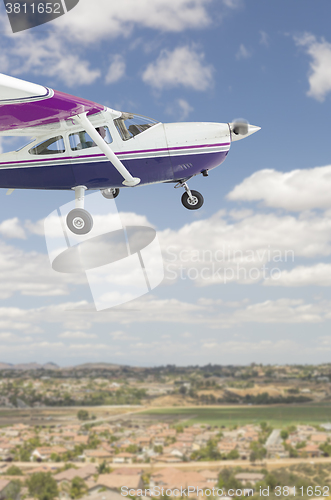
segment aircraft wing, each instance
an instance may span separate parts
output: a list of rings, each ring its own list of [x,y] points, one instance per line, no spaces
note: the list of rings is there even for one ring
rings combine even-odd
[[[39,127],[40,132],[47,133],[47,128],[54,124],[60,128],[62,121],[72,119],[73,123],[80,123],[101,150],[120,173],[124,179],[123,184],[127,186],[135,186],[140,182],[140,178],[134,178],[103,139],[89,120],[90,116],[107,110],[107,108],[91,101],[76,97],[35,84],[14,78],[0,73],[0,135],[17,135],[25,132],[27,136]]]
[[[65,120],[86,112],[88,116],[105,110],[105,106],[80,98],[76,97],[35,84],[18,79],[2,74],[0,74],[0,133],[13,131],[26,128],[47,125]]]

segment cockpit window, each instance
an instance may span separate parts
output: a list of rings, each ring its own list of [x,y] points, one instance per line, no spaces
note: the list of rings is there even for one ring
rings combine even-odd
[[[29,153],[33,155],[51,155],[55,154],[64,153],[65,152],[65,148],[64,141],[62,136],[58,136],[46,140],[40,143],[29,150]]]
[[[74,151],[85,149],[93,147],[97,147],[95,143],[88,134],[84,131],[79,131],[81,132],[70,134],[69,139],[71,150]],[[113,140],[107,126],[96,127],[97,131],[101,136],[107,144],[111,144]]]
[[[114,120],[115,125],[120,135],[123,140],[128,140],[137,135],[143,132],[153,126],[157,124],[158,122],[150,118],[145,117],[140,115],[136,115],[128,113],[122,113],[121,117]]]

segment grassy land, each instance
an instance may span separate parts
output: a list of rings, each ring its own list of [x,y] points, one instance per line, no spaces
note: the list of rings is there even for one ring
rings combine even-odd
[[[284,426],[302,424],[319,424],[329,422],[331,418],[331,405],[274,405],[270,406],[253,406],[219,407],[169,408],[151,409],[140,413],[141,416],[159,417],[160,421],[164,417],[168,419],[172,416],[174,421],[179,420],[190,425],[197,423],[205,423],[211,425],[244,425],[250,423],[265,421],[269,422],[271,425],[280,427]]]

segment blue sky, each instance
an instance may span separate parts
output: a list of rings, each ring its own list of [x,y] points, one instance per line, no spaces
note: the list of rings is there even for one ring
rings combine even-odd
[[[1,189],[0,246],[0,359],[7,362],[52,361],[65,365],[89,361],[104,361],[136,365],[228,363],[315,363],[328,361],[330,356],[331,214],[330,110],[331,90],[331,35],[329,27],[331,8],[328,0],[320,0],[317,8],[311,1],[295,0],[291,2],[230,0],[123,0],[119,2],[81,0],[76,8],[56,21],[19,34],[11,34],[3,5],[0,5],[0,72],[38,83],[119,109],[143,114],[165,122],[178,121],[228,122],[240,116],[263,128],[258,133],[233,145],[225,163],[205,178],[195,177],[189,186],[203,193],[206,202],[200,211],[189,213],[180,203],[181,192],[170,185],[159,185],[123,191],[116,201],[122,216],[147,221],[157,229],[165,261],[166,278],[163,284],[147,296],[118,309],[102,313],[69,311],[78,305],[91,304],[92,299],[85,277],[59,275],[50,269],[40,222],[57,207],[71,200],[71,193],[16,191],[9,197]],[[202,279],[202,268],[212,269],[212,263],[221,271],[214,278]],[[279,271],[275,280],[262,278],[262,265]],[[238,275],[234,251],[241,253],[245,270]],[[226,262],[216,262],[216,254],[223,249],[231,253]],[[10,149],[13,143],[3,138],[0,145],[3,151]],[[210,250],[213,262],[206,261],[202,254]],[[248,272],[253,268],[260,270],[256,277]]]

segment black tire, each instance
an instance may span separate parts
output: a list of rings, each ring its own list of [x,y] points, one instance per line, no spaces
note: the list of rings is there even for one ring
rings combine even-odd
[[[70,211],[67,216],[66,221],[68,227],[73,233],[78,235],[82,235],[86,234],[90,232],[93,226],[93,219],[89,212],[81,208],[77,208]]]
[[[196,210],[202,207],[203,203],[204,203],[204,199],[201,193],[197,192],[198,191],[191,190],[191,195],[192,193],[193,200],[191,200],[186,192],[184,192],[182,196],[181,201],[185,208],[189,209],[190,210]]]
[[[118,188],[114,188],[113,190],[111,189],[108,190],[108,189],[101,190],[101,194],[107,199],[113,199],[117,197],[119,195],[120,191]],[[113,191],[115,192],[112,192]]]

